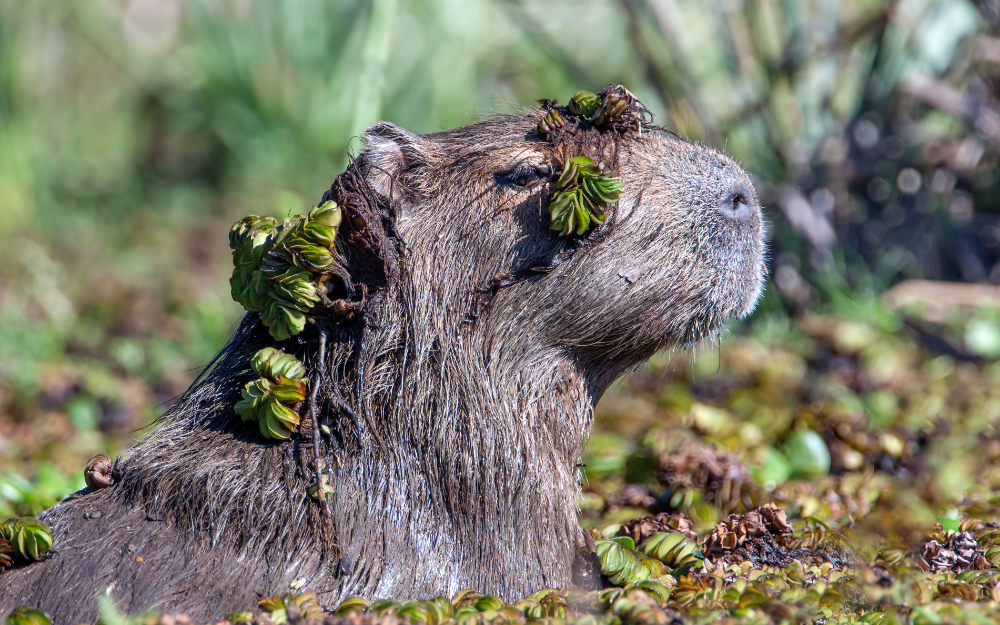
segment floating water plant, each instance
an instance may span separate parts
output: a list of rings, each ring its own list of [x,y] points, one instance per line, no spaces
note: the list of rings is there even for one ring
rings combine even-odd
[[[247,310],[258,312],[273,338],[282,341],[303,331],[308,313],[324,300],[324,282],[332,272],[335,261],[334,244],[343,213],[335,202],[328,201],[310,210],[308,215],[290,217],[281,224],[271,217],[248,216],[234,225],[230,232],[230,246],[233,251],[234,270],[230,281],[232,297]]]
[[[53,543],[53,538],[51,530],[47,524],[32,517],[11,517],[0,523],[0,538],[6,541],[12,546],[14,553],[25,559],[39,560],[51,547]]]
[[[235,411],[243,420],[258,423],[262,436],[280,440],[289,438],[300,422],[299,414],[291,407],[305,399],[307,387],[305,368],[297,358],[273,348],[268,347],[257,352],[251,362],[252,367],[261,377],[246,384],[242,392],[243,400],[235,404]]]
[[[617,201],[622,191],[621,181],[610,172],[606,172],[591,159],[585,156],[579,156],[568,159],[564,170],[556,184],[556,191],[549,206],[551,221],[551,229],[556,230],[563,236],[571,234],[582,235],[589,229],[592,223],[601,224],[606,217],[605,209],[611,204]]]
[[[52,622],[44,612],[32,606],[27,605],[23,605],[16,608],[8,615],[4,621],[4,625],[52,625]]]
[[[268,614],[271,622],[277,625],[290,622],[299,622],[303,619],[311,621],[320,621],[325,615],[314,592],[305,592],[300,594],[288,594],[264,598],[259,601],[258,607]]]

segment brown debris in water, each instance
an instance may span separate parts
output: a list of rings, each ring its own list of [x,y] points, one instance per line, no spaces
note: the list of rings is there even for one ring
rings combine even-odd
[[[682,489],[694,489],[707,493],[723,513],[739,509],[741,503],[745,510],[752,508],[754,496],[759,489],[746,465],[734,454],[720,450],[708,445],[691,445],[684,446],[676,453],[661,453],[656,460],[660,481],[674,490]]]
[[[792,527],[787,522],[785,513],[772,504],[766,504],[743,515],[731,514],[728,520],[718,523],[705,540],[703,549],[706,556],[724,555],[744,546],[748,540],[770,538],[793,532]]]
[[[624,507],[649,509],[656,505],[656,498],[652,496],[647,488],[643,486],[635,484],[628,484],[618,492],[608,493],[605,497],[606,504],[608,509]]]
[[[985,549],[979,545],[974,534],[970,531],[956,532],[950,531],[946,533],[944,542],[933,539],[925,544],[921,556],[922,562],[929,571],[950,570],[957,573],[968,570],[978,570],[991,568],[992,564],[985,558]]]
[[[692,540],[698,540],[698,536],[694,530],[692,521],[688,516],[681,514],[660,513],[655,516],[648,517],[625,524],[618,530],[618,535],[631,537],[637,545],[650,536],[662,532],[677,532]]]
[[[783,567],[796,560],[811,564],[830,562],[838,567],[845,565],[845,557],[840,553],[809,549],[786,549],[787,540],[794,530],[788,522],[784,511],[769,503],[754,509],[745,514],[731,514],[727,520],[719,523],[704,540],[703,551],[705,557],[725,566],[749,561],[756,567],[768,566]]]
[[[0,572],[3,572],[6,568],[10,568],[13,564],[13,560],[11,555],[13,552],[13,547],[11,543],[5,539],[0,538]]]

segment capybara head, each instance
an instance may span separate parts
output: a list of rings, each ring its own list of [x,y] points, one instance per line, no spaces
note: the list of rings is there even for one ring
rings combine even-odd
[[[763,221],[755,189],[748,175],[733,159],[714,149],[662,131],[628,134],[600,155],[615,163],[624,188],[611,228],[598,243],[584,246],[558,267],[501,292],[489,304],[483,323],[531,334],[533,342],[562,347],[614,377],[662,347],[699,342],[720,332],[727,320],[751,313],[761,293],[765,274]],[[550,261],[568,244],[549,228],[547,205],[560,154],[535,131],[541,111],[522,115],[498,117],[458,129],[420,136],[388,123],[375,124],[364,135],[371,185],[398,206],[398,229],[409,246],[413,280],[453,323],[476,306],[477,289],[483,289],[495,278]]]

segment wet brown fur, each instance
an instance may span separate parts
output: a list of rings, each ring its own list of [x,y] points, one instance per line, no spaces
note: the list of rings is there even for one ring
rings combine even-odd
[[[353,165],[382,223],[344,227],[343,253],[354,257],[355,279],[372,287],[366,314],[352,324],[328,326],[331,340],[319,410],[334,432],[324,443],[331,484],[332,532],[325,536],[318,506],[309,498],[311,439],[307,433],[281,444],[266,441],[232,414],[240,386],[250,377],[248,358],[271,340],[250,314],[209,370],[145,438],[118,460],[116,486],[71,497],[41,515],[54,528],[55,546],[50,559],[0,575],[0,615],[25,602],[42,607],[60,624],[94,619],[97,592],[108,592],[127,613],[156,608],[185,611],[197,621],[217,620],[228,612],[249,609],[262,596],[286,591],[300,577],[328,608],[350,593],[375,598],[450,595],[464,586],[514,599],[542,587],[571,586],[580,457],[597,400],[615,379],[664,347],[698,342],[719,333],[728,319],[749,314],[760,295],[764,277],[761,215],[750,179],[731,159],[713,149],[659,132],[616,142],[624,188],[613,229],[556,268],[497,291],[474,323],[466,323],[482,290],[497,277],[552,260],[567,244],[548,229],[547,202],[551,181],[518,188],[506,179],[514,169],[555,163],[554,148],[533,131],[542,113],[533,110],[421,137],[389,124],[376,124],[365,133],[365,154]],[[356,274],[380,258],[372,249],[349,246],[368,229],[393,244],[385,254],[390,265],[365,278]],[[283,345],[311,364],[318,329],[313,327]],[[735,192],[746,197],[750,218],[741,224],[724,213]],[[352,405],[357,421],[338,402]],[[375,278],[392,274],[380,289]]]

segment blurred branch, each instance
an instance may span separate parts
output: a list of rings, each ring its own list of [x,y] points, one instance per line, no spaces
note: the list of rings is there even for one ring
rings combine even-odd
[[[683,67],[680,62],[684,45],[684,34],[682,29],[678,27],[681,22],[681,16],[674,0],[647,0],[649,6],[660,29],[665,37],[665,41],[671,52],[672,57],[677,61],[678,69],[683,72]]]
[[[791,83],[797,80],[802,69],[821,57],[826,57],[832,54],[847,52],[861,41],[870,38],[879,42],[879,47],[899,0],[891,0],[884,9],[870,16],[856,20],[840,29],[839,34],[828,46],[818,47],[807,55],[794,55],[788,49],[777,63],[765,63],[765,72],[769,78],[769,86],[762,95],[756,98],[734,113],[722,119],[718,124],[720,134],[726,136],[737,125],[773,109],[772,99],[773,91],[770,87],[776,76],[782,76]],[[769,116],[763,119],[765,128],[770,136],[769,145],[777,147],[780,143]],[[862,82],[867,83],[875,69],[878,53],[869,66]],[[785,154],[780,150],[772,150],[787,168]],[[762,55],[758,53],[757,57],[763,60]]]
[[[961,119],[974,129],[982,134],[996,147],[1000,147],[1000,112],[984,102],[962,93],[943,82],[924,76],[911,76],[901,82],[899,88],[901,93],[930,106],[949,113]]]
[[[889,18],[897,2],[892,2],[887,8],[870,17],[846,25],[835,39],[833,45],[817,49],[811,54],[795,57],[787,53],[773,69],[787,76],[790,81],[796,79],[800,70],[820,57],[828,56],[832,53],[848,51],[864,38],[873,37],[881,38],[889,22]],[[751,102],[735,113],[722,120],[720,124],[723,134],[734,125],[759,112],[767,105],[768,96],[764,96]]]
[[[1000,8],[996,0],[976,0],[974,2],[980,13],[995,31],[1000,25]]]
[[[979,36],[973,42],[971,49],[971,54],[973,61],[990,63],[996,65],[1000,65],[1000,39],[990,36]]]
[[[142,72],[136,69],[133,57],[125,52],[123,47],[110,44],[114,39],[113,33],[118,34],[118,24],[112,19],[119,16],[111,14],[111,7],[100,4],[91,5],[83,3],[56,3],[43,5],[60,19],[60,23],[70,32],[74,33],[80,40],[107,59],[107,61],[120,70],[121,75],[141,88],[145,88],[149,81],[142,76]],[[169,54],[159,56],[159,62],[170,67],[171,71],[177,71],[179,67],[173,57]]]
[[[1000,307],[1000,287],[984,284],[975,284],[913,279],[902,282],[885,291],[884,299],[893,309],[900,310],[916,305],[921,309],[921,318],[937,323],[947,323],[953,316],[953,309],[958,308],[971,312],[984,306]]]
[[[352,135],[362,132],[366,126],[378,120],[380,116],[385,88],[386,65],[388,61],[393,22],[398,8],[398,0],[375,0],[370,4],[369,21],[361,58],[362,70],[357,74],[360,79],[356,87],[356,94],[354,118],[351,130]]]
[[[829,219],[813,206],[798,187],[793,185],[785,185],[779,190],[777,203],[794,229],[802,234],[815,249],[828,250],[837,242],[836,234]]]
[[[895,10],[898,0],[888,3],[886,8],[870,17],[861,19],[846,25],[839,31],[839,35],[835,40],[834,48],[845,49],[852,47],[861,39],[871,36],[881,36],[888,25],[891,17]]]
[[[671,35],[674,30],[671,20],[676,17],[676,7],[671,0],[660,3],[657,20],[671,54],[674,69],[679,73],[675,81],[664,72],[648,45],[642,32],[639,11],[635,4],[636,0],[621,0],[621,4],[626,11],[628,18],[630,40],[644,66],[647,78],[654,87],[667,108],[673,108],[677,100],[675,93],[682,94],[705,134],[705,139],[710,143],[717,143],[718,138],[704,112],[704,108],[695,90],[689,86],[693,84],[692,78],[685,75],[683,53]],[[651,9],[653,3],[657,0],[650,0]]]
[[[594,84],[595,79],[591,73],[580,64],[555,41],[538,22],[535,18],[526,11],[521,0],[502,0],[512,14],[511,22],[522,29],[544,54],[563,67],[580,89],[589,88],[597,90],[602,86]]]

